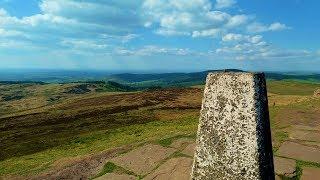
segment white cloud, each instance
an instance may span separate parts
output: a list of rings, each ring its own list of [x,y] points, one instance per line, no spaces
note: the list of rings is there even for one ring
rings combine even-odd
[[[212,7],[211,2],[208,0],[187,0],[189,1],[181,0],[145,0],[143,3],[143,8],[148,10],[149,9],[155,10],[154,11],[155,14],[161,14],[165,11],[169,11],[173,9],[178,10],[176,11],[195,12],[199,10],[204,11],[209,11]]]
[[[253,19],[253,17],[245,14],[234,15],[221,11],[213,10],[211,2],[208,0],[187,0],[189,1],[181,0],[146,0],[144,3],[142,8],[145,15],[145,21],[144,26],[147,27],[157,28],[156,33],[162,35],[168,36],[169,35],[190,35],[194,37],[214,36],[217,33],[215,29],[220,29],[221,31],[230,30],[243,26]],[[216,2],[221,6],[226,7],[226,5],[230,5],[235,3],[235,1],[228,1],[227,0]]]
[[[279,31],[289,29],[291,28],[289,27],[284,24],[282,24],[278,22],[273,23],[268,26],[263,24],[254,22],[254,23],[248,25],[247,27],[247,31],[251,33],[256,33],[270,31]]]
[[[14,47],[14,45],[29,48],[42,48],[53,49],[57,52],[60,50],[74,52],[78,54],[92,53],[103,54],[112,53],[120,55],[150,56],[156,54],[182,56],[203,54],[192,51],[187,48],[173,48],[154,46],[144,46],[141,48],[136,48],[130,47],[130,42],[136,39],[144,39],[136,32],[142,32],[146,31],[165,36],[189,36],[195,38],[207,37],[212,38],[221,38],[223,47],[216,50],[216,53],[233,54],[240,59],[246,57],[265,57],[278,56],[281,54],[276,51],[268,49],[268,45],[263,39],[261,35],[245,35],[247,31],[255,33],[269,31],[277,31],[288,29],[287,25],[276,22],[269,25],[265,25],[255,22],[254,16],[246,14],[233,14],[227,12],[223,9],[235,6],[236,0],[217,0],[215,5],[209,0],[137,0],[133,1],[121,0],[99,0],[95,1],[89,0],[54,0],[41,0],[39,4],[41,11],[39,14],[23,17],[16,17],[10,14],[6,10],[0,8],[0,38],[1,42],[0,47]]]
[[[109,46],[103,43],[98,44],[97,42],[91,40],[87,40],[81,39],[83,40],[75,39],[63,39],[61,43],[62,45],[67,47],[71,47],[75,49],[84,49],[82,50],[89,49],[104,49]]]
[[[262,35],[249,35],[243,34],[229,33],[222,36],[222,47],[215,49],[214,54],[225,59],[248,60],[264,60],[287,59],[285,60],[294,59],[298,59],[315,57],[317,53],[309,51],[299,49],[295,50],[285,49],[280,49],[273,46],[264,41]]]
[[[221,30],[219,29],[209,29],[207,30],[199,31],[195,31],[192,33],[192,37],[217,37],[221,32]]]
[[[7,11],[2,8],[0,8],[0,16],[7,16],[8,15]]]
[[[222,37],[222,41],[226,42],[229,41],[239,41],[243,40],[244,36],[242,34],[238,34],[231,33],[227,34],[226,35]]]
[[[254,44],[258,44],[263,45],[265,42],[262,41],[263,37],[260,35],[251,36],[247,35],[239,34],[229,33],[227,34],[222,37],[222,41],[225,42],[235,42],[233,43],[245,42]]]
[[[137,38],[141,36],[137,34],[127,34],[129,35],[122,36],[122,43],[127,43],[132,40]]]
[[[225,46],[221,48],[215,49],[215,53],[223,57],[227,57],[232,58],[239,60],[258,60],[279,59],[290,59],[305,58],[314,56],[314,53],[304,50],[296,50],[280,49],[273,47],[269,45],[264,41],[262,41],[262,37],[259,36],[247,37],[242,36],[242,38],[247,38],[247,40],[245,41],[240,42],[237,44],[229,46]]]
[[[39,3],[41,14],[36,14],[19,18],[11,15],[5,10],[0,8],[0,40],[9,43],[2,43],[2,48],[14,44],[24,44],[26,47],[54,49],[63,49],[67,48],[74,49],[81,49],[88,52],[92,50],[105,48],[105,44],[110,44],[116,45],[127,43],[139,35],[131,33],[134,29],[138,28],[142,21],[139,14],[137,14],[133,7],[139,7],[142,3],[137,0],[135,3],[118,0],[113,0],[85,1],[79,1],[71,0],[67,1],[58,0],[54,1],[48,0],[44,0]],[[108,41],[109,42],[101,42],[101,38]]]
[[[215,8],[220,9],[227,8],[231,7],[236,4],[236,1],[234,0],[216,0]]]
[[[20,36],[24,36],[24,34],[22,32],[13,30],[8,30],[10,31],[0,28],[0,37],[11,37]]]
[[[155,33],[160,35],[167,36],[187,36],[191,34],[188,32],[179,31],[167,29],[162,28],[157,30],[156,29]]]
[[[44,14],[51,14],[57,16],[61,16],[67,18],[75,19],[79,21],[92,24],[109,25],[111,24],[119,29],[127,30],[141,25],[142,22],[140,14],[137,12],[141,6],[142,0],[129,1],[121,0],[101,0],[97,1],[85,0],[80,1],[74,0],[67,0],[69,1],[61,0],[54,0],[56,1],[48,0],[42,0],[40,4],[40,8]]]
[[[260,52],[259,53],[267,51],[269,49],[265,46],[261,46],[259,45],[246,42],[245,43],[239,44],[237,44],[233,46],[225,46],[221,48],[216,49],[216,53],[221,53],[226,55],[230,54],[237,55],[247,55]]]
[[[236,15],[232,17],[231,17],[226,25],[226,26],[230,28],[235,27],[246,24],[249,21],[250,17],[246,15]]]
[[[255,44],[261,42],[262,38],[262,36],[261,35],[257,35],[252,37],[249,39],[250,42]]]
[[[145,27],[154,27],[158,28],[155,32],[162,35],[193,35],[193,32],[203,32],[205,33],[213,29],[219,28],[225,25],[229,20],[232,16],[227,13],[219,11],[213,11],[211,3],[209,0],[187,0],[189,1],[181,0],[146,0],[143,5],[143,11],[145,14]]]
[[[274,23],[273,23],[269,26],[269,30],[274,31],[279,31],[287,29],[289,29],[289,27],[288,27],[284,24],[282,24],[278,22]]]
[[[146,56],[163,55],[182,56],[197,55],[201,55],[201,53],[197,53],[185,48],[169,48],[156,46],[150,45],[149,46],[145,46],[141,48],[137,49],[133,49],[117,48],[114,51],[115,54],[121,56]]]
[[[263,37],[260,35],[255,35],[253,36],[241,34],[228,33],[222,37],[222,41],[224,46],[215,50],[216,54],[226,58],[232,59],[243,60],[256,60],[279,59],[290,59],[305,58],[314,56],[315,54],[309,51],[303,50],[297,50],[279,49],[272,46],[267,43],[268,42],[263,41]]]

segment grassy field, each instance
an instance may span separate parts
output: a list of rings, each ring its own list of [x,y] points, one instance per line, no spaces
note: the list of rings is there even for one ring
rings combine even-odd
[[[128,92],[111,92],[97,90],[105,87],[97,84],[83,86],[79,84],[28,84],[0,85],[0,140],[1,144],[0,161],[0,176],[32,176],[70,165],[79,159],[121,146],[151,142],[156,142],[164,146],[171,143],[173,137],[186,136],[194,137],[196,132],[201,101],[203,91],[200,86],[193,88],[167,89],[150,91]],[[313,126],[319,124],[320,110],[320,99],[313,97],[314,90],[320,88],[319,84],[291,81],[268,81],[268,92],[274,150],[275,154],[283,142],[289,139],[291,125],[304,125]],[[299,167],[305,164],[298,163]]]

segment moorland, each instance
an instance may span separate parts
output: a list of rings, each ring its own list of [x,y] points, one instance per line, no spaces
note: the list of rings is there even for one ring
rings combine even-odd
[[[137,74],[119,74],[111,75],[107,74],[91,75],[92,78],[65,76],[47,76],[39,75],[20,80],[14,76],[10,80],[0,82],[0,178],[8,179],[75,178],[110,178],[121,175],[133,179],[152,179],[156,177],[165,179],[169,172],[174,172],[177,177],[181,177],[189,171],[192,161],[193,151],[205,79],[207,72],[197,73]],[[272,73],[267,73],[267,83],[272,133],[273,148],[275,157],[277,178],[286,179],[297,179],[309,175],[314,176],[320,171],[320,97],[313,96],[315,91],[320,88],[320,76],[316,74],[305,75]],[[148,163],[140,161],[136,156],[146,156]]]

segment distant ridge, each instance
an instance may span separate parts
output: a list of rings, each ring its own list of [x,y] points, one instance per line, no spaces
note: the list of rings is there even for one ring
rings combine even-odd
[[[96,71],[81,71],[77,72],[73,71],[53,71],[43,72],[45,71],[37,72],[38,71],[25,73],[23,72],[0,72],[0,83],[12,84],[31,83],[65,83],[76,82],[91,83],[89,82],[103,83],[109,81],[117,82],[118,83],[135,87],[148,86],[161,86],[165,87],[169,86],[186,86],[193,85],[204,84],[206,77],[209,72],[217,72],[221,71],[234,72],[240,72],[243,70],[235,69],[224,69],[220,70],[210,70],[198,72],[184,73],[125,73],[111,74],[106,72]],[[320,74],[285,73],[273,72],[265,72],[267,79],[271,80],[295,80],[316,83],[320,83]]]
[[[112,81],[119,82],[124,84],[137,85],[148,85],[173,86],[188,86],[193,85],[204,84],[207,74],[211,72],[219,72],[223,71],[230,72],[243,72],[242,70],[234,69],[226,69],[224,70],[211,70],[199,72],[187,73],[173,73],[151,74],[144,74],[126,73],[110,75],[109,77]],[[265,73],[267,80],[295,80],[316,83],[320,83],[320,74],[304,75],[298,75],[290,74],[290,75],[282,73],[268,73],[269,72]]]
[[[0,81],[0,85],[3,84],[7,85],[20,84],[37,84],[42,85],[47,84],[46,82],[38,81]]]

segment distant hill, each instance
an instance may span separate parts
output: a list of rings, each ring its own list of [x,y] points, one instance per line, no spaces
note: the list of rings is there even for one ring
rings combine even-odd
[[[211,72],[217,72],[222,70],[212,70],[208,71],[189,73],[174,73],[152,74],[133,74],[127,73],[121,74],[117,74],[109,76],[111,80],[125,84],[129,84],[132,86],[140,86],[144,85],[145,86],[151,85],[166,86],[164,87],[171,86],[188,86],[195,85],[204,84],[207,74]],[[267,72],[265,75],[268,80],[289,80],[302,81],[316,83],[320,83],[320,74],[312,74],[308,75],[300,74],[272,73]],[[226,70],[227,71],[234,71],[241,72],[241,70],[230,69]]]
[[[125,84],[130,84],[130,85],[139,87],[140,86],[162,86],[166,87],[175,86],[188,86],[202,84],[205,82],[206,77],[209,72],[216,72],[223,71],[221,70],[211,70],[209,71],[198,72],[188,73],[172,73],[150,74],[135,74],[127,73],[111,75],[109,77],[113,81],[119,82]],[[223,70],[224,71],[241,72],[241,70],[233,69],[225,69],[227,70]]]
[[[71,94],[84,94],[92,91],[101,92],[126,92],[135,91],[139,90],[139,89],[126,85],[121,84],[116,82],[110,81],[105,82],[103,81],[89,81],[87,82],[79,82],[75,83],[75,85],[68,88],[66,90],[64,93]]]
[[[109,81],[117,84],[109,84],[112,88],[118,89],[122,91],[132,90],[132,88],[137,90],[141,89],[159,87],[180,87],[204,84],[206,76],[210,72],[216,72],[222,70],[208,70],[208,71],[185,73],[148,73],[144,74],[140,73],[113,73],[115,74],[99,71],[52,71],[16,72],[12,72],[8,71],[4,72],[0,72],[0,84],[33,83],[31,82],[40,83],[65,83],[76,82],[89,83],[91,82],[104,84]],[[320,74],[294,73],[266,72],[266,76],[268,80],[291,80],[316,83],[320,83]],[[222,71],[242,71],[235,69],[228,69]],[[111,86],[121,86],[119,87],[113,87]]]
[[[40,81],[0,81],[0,85],[7,85],[22,84],[37,84],[42,85],[47,84],[47,83]]]

